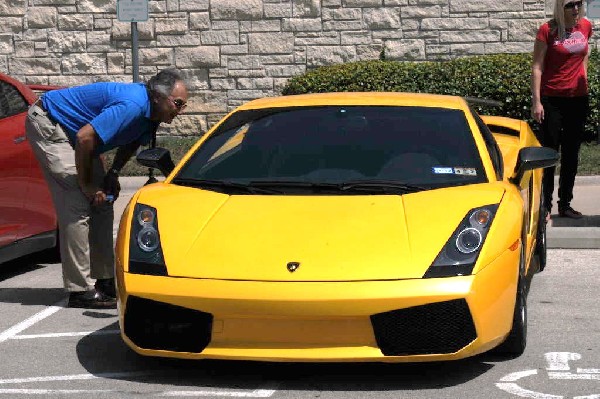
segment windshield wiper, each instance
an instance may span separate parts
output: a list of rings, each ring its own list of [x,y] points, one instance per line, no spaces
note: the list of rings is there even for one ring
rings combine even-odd
[[[391,180],[357,180],[355,181],[349,181],[340,184],[340,189],[343,191],[379,192],[388,193],[411,193],[428,190],[428,188],[416,185],[413,185]]]
[[[232,191],[255,194],[281,194],[281,191],[267,188],[256,187],[250,184],[246,184],[229,181],[186,178],[175,177],[172,182],[179,185],[193,187],[212,189],[216,189],[216,191],[228,193]]]
[[[427,188],[388,180],[356,180],[339,183],[319,182],[295,181],[280,181],[276,180],[268,181],[251,181],[249,184],[254,187],[273,187],[283,189],[287,188],[294,189],[307,189],[320,192],[374,193],[395,194],[401,193],[401,194],[417,192],[427,190]]]

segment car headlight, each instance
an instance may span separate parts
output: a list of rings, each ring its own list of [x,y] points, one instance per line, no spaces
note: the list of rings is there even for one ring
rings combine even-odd
[[[423,277],[428,278],[445,277],[465,275],[471,274],[476,261],[484,242],[498,207],[498,204],[493,204],[470,210],[449,239]]]
[[[147,205],[139,203],[135,205],[131,230],[129,258],[129,272],[137,274],[160,275],[166,276],[167,272],[160,240],[158,228],[158,221],[156,209]]]

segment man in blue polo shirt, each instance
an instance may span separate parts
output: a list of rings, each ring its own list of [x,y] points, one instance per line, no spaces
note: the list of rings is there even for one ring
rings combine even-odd
[[[115,308],[113,221],[114,217],[112,202],[107,200],[107,195],[118,198],[120,187],[118,180],[119,171],[142,144],[149,143],[161,122],[170,123],[186,106],[188,95],[186,85],[177,69],[165,69],[145,83],[97,83],[47,92],[29,109],[26,125],[27,137],[40,164],[51,192],[58,219],[60,250],[63,268],[64,287],[69,293],[68,307],[91,308]],[[112,166],[108,169],[99,155],[117,147]]]

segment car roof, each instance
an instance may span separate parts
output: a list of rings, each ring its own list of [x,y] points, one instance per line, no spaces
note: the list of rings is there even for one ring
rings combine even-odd
[[[434,107],[465,110],[468,109],[468,104],[462,97],[436,94],[393,92],[331,92],[329,93],[316,93],[263,98],[250,101],[239,107],[238,110],[245,110],[282,107],[291,107],[339,105],[390,106],[415,106]]]

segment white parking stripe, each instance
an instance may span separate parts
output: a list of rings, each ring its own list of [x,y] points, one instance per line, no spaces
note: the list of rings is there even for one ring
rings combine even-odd
[[[0,334],[0,343],[12,338],[22,331],[30,327],[36,323],[50,316],[63,308],[66,303],[66,299],[64,299],[47,308],[16,325],[1,333]]]
[[[276,391],[275,389],[257,389],[253,391],[221,391],[217,390],[197,391],[168,391],[161,394],[158,396],[174,396],[197,397],[209,396],[228,397],[236,397],[259,398],[268,398],[272,396]]]
[[[37,395],[64,394],[83,394],[98,393],[102,393],[117,392],[113,390],[64,390],[56,389],[52,390],[48,389],[0,389],[0,394],[14,394]]]
[[[220,390],[216,389],[208,390],[174,391],[149,392],[147,395],[156,396],[163,396],[207,397],[205,396],[218,397],[251,398],[269,398],[275,393],[277,388],[275,384],[268,384],[270,385],[250,391],[238,390]],[[0,385],[45,382],[88,380],[102,378],[122,378],[151,375],[157,375],[165,372],[155,370],[147,371],[92,374],[80,374],[56,376],[50,376],[23,378],[8,379],[0,380]],[[0,394],[26,394],[35,395],[58,394],[83,394],[114,392],[127,393],[119,390],[88,390],[74,389],[70,390],[60,389],[10,389],[0,388]]]
[[[516,381],[524,377],[537,374],[537,370],[535,369],[531,369],[533,370],[527,370],[518,372],[514,372],[509,374],[501,379],[500,381],[503,382],[511,382]]]
[[[158,393],[146,393],[146,396],[168,396],[205,397],[223,397],[246,398],[269,398],[277,391],[273,390],[258,389],[256,390],[247,392],[239,391],[220,391],[216,390],[200,391],[169,391]],[[0,389],[0,394],[14,394],[37,395],[66,394],[82,394],[105,393],[129,393],[125,391],[111,390],[85,390],[45,389]],[[141,392],[137,391],[130,393],[138,395]]]
[[[25,334],[13,336],[9,339],[18,340],[31,339],[48,338],[71,337],[85,336],[106,335],[112,335],[119,334],[121,330],[103,330],[99,331],[81,332],[57,333],[40,334],[30,335],[25,335]]]
[[[565,397],[561,396],[551,395],[533,391],[522,388],[515,383],[496,383],[497,387],[509,393],[522,397],[526,398],[539,399],[562,399]]]
[[[73,381],[76,380],[86,380],[100,378],[121,378],[126,377],[150,375],[160,373],[157,371],[137,371],[133,372],[124,372],[110,373],[88,374],[90,373],[56,376],[47,376],[23,378],[5,379],[0,380],[0,384],[17,384],[37,382]]]

